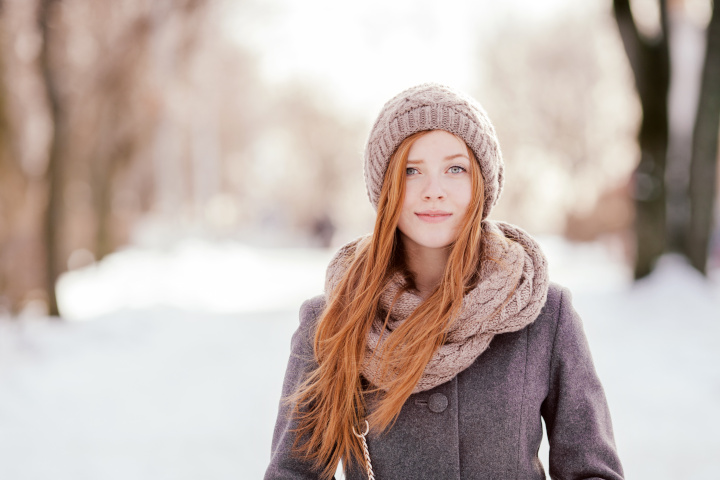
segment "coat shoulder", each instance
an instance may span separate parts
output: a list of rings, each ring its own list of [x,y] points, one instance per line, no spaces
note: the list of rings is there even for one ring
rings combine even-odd
[[[294,340],[301,342],[305,346],[304,350],[311,352],[311,344],[320,318],[326,306],[326,300],[324,295],[318,295],[303,302],[300,308],[299,315],[299,325],[294,336]]]
[[[326,299],[325,295],[318,295],[304,301],[300,308],[300,321],[301,325],[312,326],[316,324],[318,319],[324,310],[326,305]]]
[[[556,283],[550,282],[546,301],[537,318],[529,327],[531,338],[539,340],[544,344],[552,344],[558,330],[558,326],[561,322],[567,306],[571,305],[570,301],[571,297],[569,289]]]
[[[541,313],[541,315],[549,313],[556,314],[560,309],[564,299],[569,299],[571,295],[569,289],[563,286],[553,282],[551,282],[548,289],[547,299]]]

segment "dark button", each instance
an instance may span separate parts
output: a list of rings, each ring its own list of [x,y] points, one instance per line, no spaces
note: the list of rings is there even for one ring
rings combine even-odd
[[[448,398],[444,394],[440,393],[434,393],[429,397],[428,402],[428,407],[432,412],[437,413],[441,413],[447,408],[449,403]]]

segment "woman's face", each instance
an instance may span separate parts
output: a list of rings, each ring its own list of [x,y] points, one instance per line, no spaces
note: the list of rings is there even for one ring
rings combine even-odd
[[[406,183],[405,196],[398,225],[403,240],[408,247],[444,248],[456,240],[459,230],[472,197],[471,167],[465,143],[454,135],[442,130],[435,130],[418,138],[410,148],[406,170]]]

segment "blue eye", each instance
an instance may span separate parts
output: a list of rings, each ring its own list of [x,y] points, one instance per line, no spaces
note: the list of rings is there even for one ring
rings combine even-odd
[[[451,166],[448,171],[451,173],[455,174],[456,173],[462,173],[466,171],[466,169],[460,166]]]
[[[406,175],[413,175],[417,173],[418,173],[417,169],[413,167],[407,167],[406,170]]]

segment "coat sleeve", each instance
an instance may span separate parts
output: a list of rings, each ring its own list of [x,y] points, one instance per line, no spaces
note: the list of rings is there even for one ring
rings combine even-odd
[[[293,336],[291,342],[291,351],[285,375],[280,403],[273,436],[271,451],[271,460],[264,477],[265,480],[314,480],[320,477],[311,467],[310,463],[294,455],[292,451],[295,438],[294,431],[297,425],[291,414],[293,407],[285,401],[288,395],[292,394],[298,385],[317,365],[314,359],[312,343],[316,322],[324,307],[324,297],[318,296],[304,302],[300,310],[300,324]]]
[[[550,477],[557,480],[602,479],[609,480],[623,480],[623,470],[615,446],[610,416],[603,388],[596,373],[580,318],[572,306],[569,292],[564,288],[560,296],[557,325],[552,350],[549,383],[549,394],[542,406],[542,414],[546,424],[550,448],[549,457]]]

